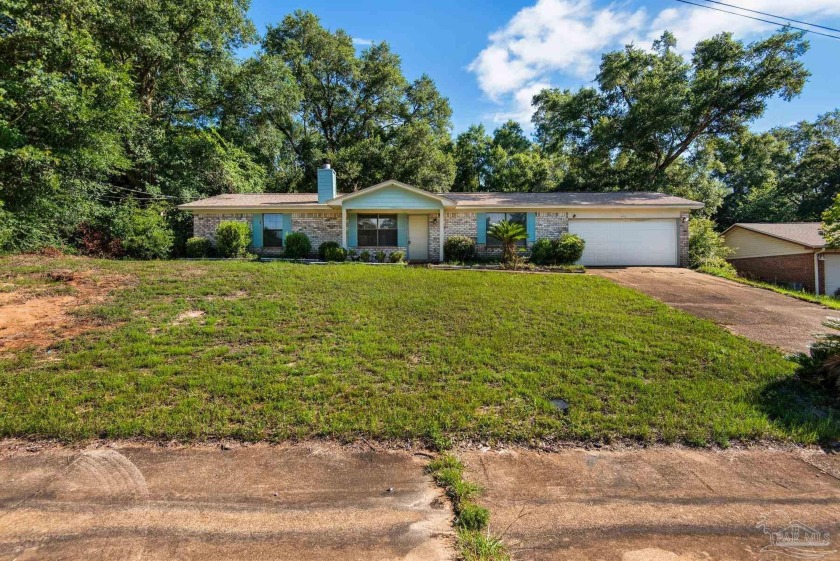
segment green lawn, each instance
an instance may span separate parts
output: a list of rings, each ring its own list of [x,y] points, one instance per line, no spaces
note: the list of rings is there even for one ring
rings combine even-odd
[[[734,439],[776,438],[807,442],[839,438],[840,416],[790,379],[795,366],[778,353],[598,277],[581,275],[537,275],[354,265],[310,266],[279,263],[227,262],[126,262],[66,259],[39,266],[10,258],[0,259],[0,279],[7,288],[37,279],[50,268],[91,269],[134,276],[137,284],[116,294],[110,303],[83,312],[109,324],[57,346],[49,355],[39,349],[0,358],[0,435],[70,438],[108,437],[284,439],[309,436],[395,438],[461,438],[492,441],[517,441],[631,438],[647,441],[728,442]],[[548,401],[559,396],[571,403],[570,415],[561,415]],[[184,313],[197,311],[204,316],[184,319]]]

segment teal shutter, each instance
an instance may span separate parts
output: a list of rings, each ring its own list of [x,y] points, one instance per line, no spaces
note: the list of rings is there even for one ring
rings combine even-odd
[[[408,214],[398,214],[398,219],[397,223],[398,229],[398,243],[397,241],[399,247],[407,247],[408,243]]]
[[[254,214],[252,217],[252,248],[258,249],[263,247],[263,214]]]
[[[476,243],[481,244],[486,244],[486,213],[476,213],[477,221],[477,239]]]
[[[283,228],[283,235],[284,241],[286,236],[292,232],[292,215],[289,213],[283,215],[283,222],[282,220]]]
[[[528,212],[526,216],[527,242],[529,245],[534,243],[536,240],[536,212]]]
[[[347,234],[348,246],[352,248],[358,246],[357,237],[357,216],[354,212],[348,215],[347,224],[348,231]]]

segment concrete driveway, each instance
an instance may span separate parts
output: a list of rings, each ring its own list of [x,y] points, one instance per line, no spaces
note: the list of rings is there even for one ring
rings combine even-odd
[[[814,450],[696,450],[676,448],[612,451],[574,449],[553,453],[522,449],[468,451],[460,454],[466,464],[468,477],[487,489],[478,501],[491,510],[491,530],[503,535],[516,561],[779,561],[786,559],[840,560],[840,455]],[[769,532],[779,532],[795,520],[830,536],[830,545],[798,549],[771,546]]]
[[[644,267],[613,269],[588,269],[589,273],[607,278],[622,285],[641,291],[671,306],[688,312],[696,316],[714,321],[735,333],[762,343],[775,346],[786,352],[805,352],[814,339],[815,334],[824,333],[827,329],[821,324],[828,316],[840,316],[840,312],[770,291],[752,287],[687,269]]]
[[[130,561],[166,559],[227,560],[383,560],[430,561],[452,559],[451,510],[443,495],[423,471],[429,459],[406,451],[377,451],[319,442],[295,445],[235,445],[226,451],[217,446],[163,447],[151,445],[117,445],[77,449],[26,444],[0,444],[0,560],[63,559]]]

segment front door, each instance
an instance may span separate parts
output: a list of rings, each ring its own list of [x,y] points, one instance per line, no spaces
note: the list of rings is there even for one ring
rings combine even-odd
[[[409,215],[408,222],[408,259],[411,261],[428,261],[429,257],[428,252],[428,237],[429,232],[428,219],[428,215]]]

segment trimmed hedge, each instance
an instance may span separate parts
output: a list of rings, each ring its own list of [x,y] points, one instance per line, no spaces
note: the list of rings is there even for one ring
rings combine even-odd
[[[283,256],[294,259],[299,259],[308,257],[312,250],[311,243],[307,235],[301,232],[292,232],[287,235],[284,241],[285,248]]]

